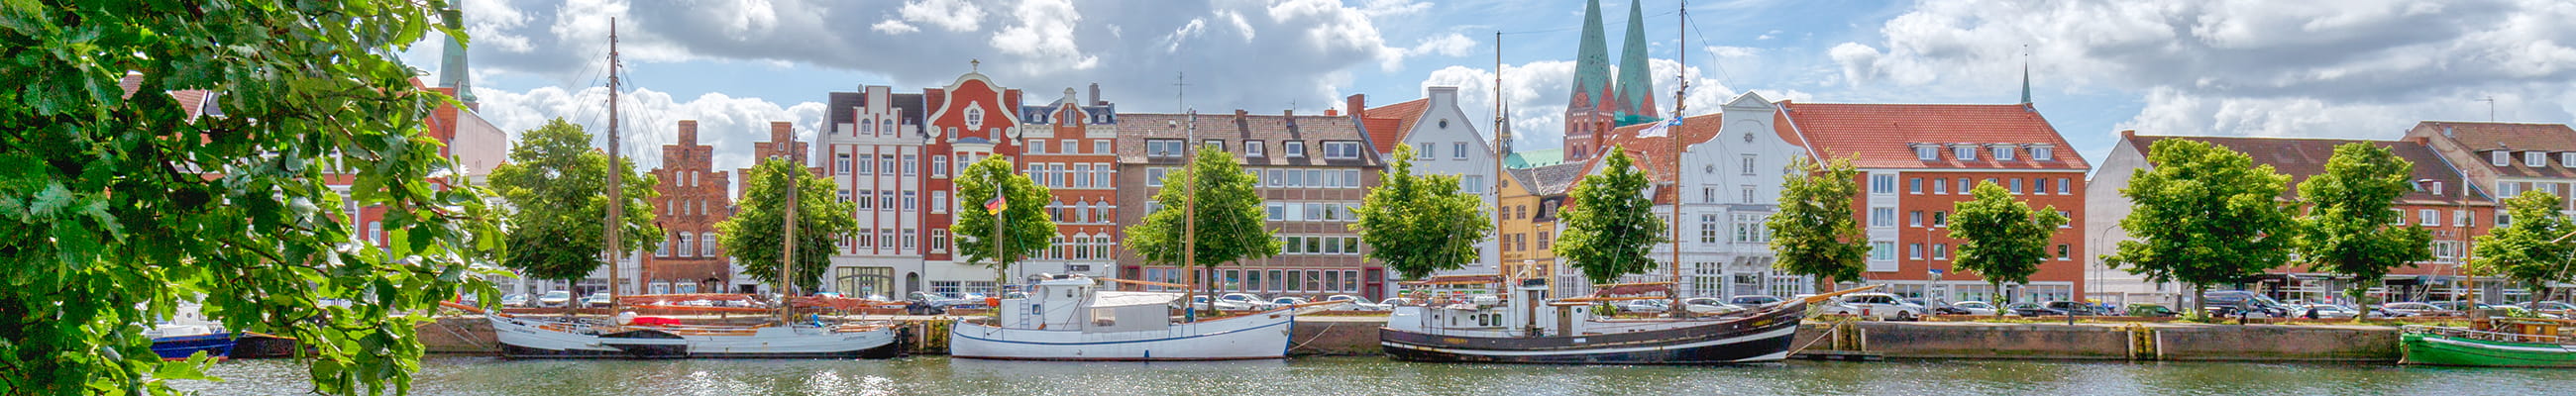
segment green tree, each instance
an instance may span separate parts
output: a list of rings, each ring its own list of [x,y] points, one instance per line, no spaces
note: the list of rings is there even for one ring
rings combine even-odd
[[[1478,197],[1459,191],[1459,175],[1416,174],[1411,171],[1415,154],[1411,145],[1398,145],[1394,154],[1396,160],[1381,177],[1379,185],[1370,190],[1363,205],[1354,211],[1357,217],[1355,228],[1364,243],[1373,247],[1366,256],[1379,260],[1406,279],[1419,279],[1435,271],[1458,269],[1479,257],[1475,242],[1487,238],[1493,227]]]
[[[2475,238],[2474,255],[2477,259],[2468,266],[2474,274],[2500,276],[2525,286],[2539,296],[2551,282],[2576,283],[2576,246],[2559,239],[2576,230],[2566,214],[2559,196],[2547,192],[2527,191],[2503,202],[2512,223]]]
[[[961,206],[952,231],[958,238],[957,251],[968,262],[982,265],[994,270],[997,285],[1010,284],[1005,271],[1026,257],[1054,245],[1058,230],[1053,220],[1044,207],[1053,200],[1051,190],[1014,171],[1012,163],[1002,156],[990,156],[972,164],[955,178]],[[996,197],[996,183],[1001,186],[1002,208],[999,218],[985,205]],[[996,244],[991,240],[997,220],[1002,224],[1001,250],[996,254]]]
[[[191,2],[80,2],[29,0],[0,4],[0,132],[0,200],[0,323],[0,394],[173,394],[162,381],[202,377],[206,359],[163,363],[143,332],[186,300],[201,302],[204,314],[230,329],[294,336],[313,351],[303,360],[316,393],[405,393],[422,351],[413,333],[436,303],[469,291],[490,302],[497,294],[473,264],[499,252],[497,223],[483,205],[481,189],[443,177],[461,169],[439,152],[439,141],[424,129],[432,109],[453,100],[411,83],[416,71],[393,58],[432,29],[429,14],[445,1],[235,2],[221,6]],[[351,205],[383,209],[384,248],[360,247]],[[174,90],[207,90],[182,95],[216,102],[224,114],[196,117]],[[320,307],[322,298],[346,301],[346,306]]]
[[[2391,226],[2392,222],[2403,220],[2404,214],[2390,209],[2397,199],[2414,187],[2410,179],[2414,164],[2397,156],[2388,148],[2374,144],[2357,142],[2337,146],[2323,173],[2309,178],[2299,184],[2297,190],[2301,198],[2313,207],[2300,220],[2302,241],[2298,250],[2300,256],[2312,270],[2348,275],[2356,280],[2345,293],[2358,304],[2369,306],[2367,290],[2399,265],[2413,267],[2415,262],[2432,259],[2429,249],[2430,234],[2420,226]],[[2355,319],[2369,316],[2368,309]]]
[[[1200,150],[1195,159],[1195,173],[1184,169],[1165,176],[1162,187],[1153,197],[1157,209],[1146,214],[1142,222],[1128,229],[1126,246],[1149,264],[1178,266],[1184,264],[1188,214],[1195,212],[1197,242],[1193,255],[1203,274],[1212,274],[1219,265],[1239,260],[1269,257],[1280,252],[1282,242],[1272,235],[1275,231],[1265,228],[1264,202],[1255,189],[1255,179],[1243,170],[1233,157],[1222,151]],[[1186,191],[1195,182],[1197,196],[1193,206]],[[1206,291],[1213,293],[1215,282],[1206,282]]]
[[[2152,167],[2133,171],[2130,185],[2120,191],[2133,205],[2133,212],[2119,224],[2139,240],[2119,241],[2116,253],[2106,257],[2107,264],[2156,282],[2182,281],[2193,286],[2193,315],[2204,311],[2203,297],[2209,284],[2239,281],[2262,271],[2281,266],[2288,260],[2298,230],[2289,204],[2280,199],[2289,179],[2268,165],[2257,165],[2245,154],[2203,142],[2181,139],[2165,139],[2152,144],[2147,158]]]
[[[1649,256],[1652,245],[1666,241],[1662,234],[1668,224],[1652,214],[1653,204],[1644,194],[1649,182],[1646,176],[1621,149],[1614,147],[1606,151],[1612,154],[1603,160],[1601,172],[1582,179],[1569,194],[1570,203],[1561,211],[1560,221],[1565,228],[1552,250],[1595,284],[1611,283],[1622,275],[1643,273],[1653,269],[1655,264]]]
[[[1853,198],[1858,191],[1859,172],[1848,160],[1838,159],[1820,163],[1800,157],[1790,167],[1799,171],[1785,174],[1777,211],[1764,222],[1772,236],[1770,246],[1777,256],[1774,267],[1786,272],[1815,277],[1817,293],[1831,292],[1834,280],[1858,280],[1865,266],[1864,257],[1870,250],[1854,216]]]
[[[1954,265],[1957,269],[1978,273],[1996,290],[2001,290],[2004,283],[2027,284],[2029,279],[2050,256],[2047,250],[2057,228],[2067,223],[2067,217],[2058,213],[2053,206],[2035,210],[2026,202],[2014,199],[2006,189],[1991,180],[1978,184],[1973,193],[1976,199],[1955,203],[1956,215],[1951,217],[1951,236],[1965,240],[1958,248],[1958,258]],[[2005,313],[1998,309],[1997,317]]]
[[[558,117],[538,128],[524,132],[509,152],[509,162],[494,168],[488,180],[492,191],[506,202],[506,234],[510,252],[500,264],[532,279],[571,281],[586,277],[606,262],[604,229],[607,216],[608,154],[591,148],[592,135],[579,126]],[[662,230],[656,223],[650,199],[658,194],[653,188],[659,181],[635,170],[632,160],[619,161],[619,171],[624,172],[623,252],[645,250],[661,239]]]
[[[796,248],[793,268],[796,290],[813,290],[821,281],[839,241],[850,236],[857,228],[854,204],[838,200],[834,185],[805,166],[785,159],[770,158],[750,169],[736,213],[716,225],[726,252],[752,278],[772,285],[784,295],[805,294],[778,287],[785,248],[785,231],[790,184],[794,183],[796,216]]]

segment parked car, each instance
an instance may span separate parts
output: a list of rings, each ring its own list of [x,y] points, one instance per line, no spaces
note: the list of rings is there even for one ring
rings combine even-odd
[[[2060,310],[2049,308],[2041,304],[2035,303],[2024,302],[2009,304],[2005,308],[2010,316],[2030,317],[2064,316],[2066,313]]]
[[[511,294],[504,297],[500,300],[500,305],[507,307],[524,307],[528,305],[530,298],[527,294]]]
[[[1660,299],[1644,299],[1642,300],[1630,300],[1618,304],[1620,311],[1626,312],[1649,313],[1660,313],[1669,311],[1670,308],[1667,301]]]
[[[1935,308],[1938,314],[1969,315],[1980,315],[1991,316],[1996,314],[1999,309],[1991,303],[1980,301],[1962,301]]]
[[[599,308],[609,306],[611,301],[609,293],[601,292],[603,293],[595,293],[585,297],[581,301],[581,306],[585,308]]]
[[[1766,295],[1749,295],[1745,296],[1738,296],[1728,299],[1725,303],[1745,307],[1758,307],[1781,303],[1786,301],[1777,297]]]
[[[2179,316],[2179,312],[2172,309],[2161,304],[2147,303],[2135,303],[2128,304],[2125,308],[2129,316],[2146,317],[2174,317]]]
[[[2570,304],[2565,302],[2551,301],[2535,301],[2513,304],[2513,305],[2537,312],[2564,315],[2568,314],[2572,312],[2576,312],[2576,304]]]
[[[2278,318],[2291,317],[2290,307],[2278,301],[2251,291],[2234,290],[2208,292],[2204,294],[2203,304],[2211,316],[2219,317],[2238,316]]]
[[[1263,310],[1270,309],[1275,307],[1264,301],[1260,296],[1248,293],[1227,293],[1217,297],[1215,301],[1215,308],[1219,310],[1232,311]]]
[[[2379,308],[2380,312],[2397,316],[2443,316],[2456,315],[2457,311],[2447,310],[2432,304],[2421,302],[2393,302],[2381,304]]]
[[[1927,312],[1924,307],[1902,301],[1900,297],[1886,293],[1856,293],[1839,297],[1835,306],[1827,308],[1826,313],[1864,316],[1877,319],[1914,320]]]
[[[1309,299],[1302,297],[1279,297],[1269,300],[1267,307],[1283,307],[1309,303]]]
[[[1349,295],[1333,295],[1325,298],[1325,301],[1349,301],[1350,303],[1337,307],[1336,310],[1371,311],[1382,311],[1391,310],[1390,306],[1372,302],[1365,298]]]
[[[2067,301],[2049,301],[2042,305],[2050,309],[2061,311],[2061,316],[2070,313],[2076,316],[2092,316],[2100,314],[2093,304],[2083,302]]]
[[[2331,304],[2308,304],[2292,307],[2291,317],[2315,319],[2349,319],[2358,315],[2359,311],[2349,308]]]
[[[1683,299],[1684,308],[1693,314],[1720,315],[1729,314],[1746,311],[1748,307],[1729,304],[1717,298],[1711,297],[1698,297]]]
[[[542,307],[564,307],[570,305],[574,298],[570,292],[562,290],[555,290],[546,293],[537,298],[537,306]]]

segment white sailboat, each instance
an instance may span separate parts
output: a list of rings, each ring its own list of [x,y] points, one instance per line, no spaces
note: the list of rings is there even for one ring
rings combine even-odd
[[[845,324],[824,323],[818,318],[794,320],[788,299],[794,288],[781,285],[780,315],[776,323],[753,325],[684,325],[670,319],[640,325],[632,313],[621,313],[608,322],[567,317],[524,317],[498,312],[486,314],[506,357],[563,358],[889,358],[901,354],[901,328],[883,323]],[[619,155],[616,110],[617,73],[615,23],[612,19],[610,62],[610,154],[613,161]],[[785,251],[794,252],[796,194],[788,194]],[[618,197],[619,187],[609,190],[609,219],[622,219],[622,199]],[[620,304],[615,297],[618,271],[610,265],[610,311],[616,312]],[[608,246],[617,246],[617,227],[609,226],[606,239]],[[621,185],[618,176],[623,172],[611,171],[610,186]],[[791,279],[783,268],[781,279]],[[796,191],[792,179],[787,191]],[[787,260],[782,267],[792,266],[793,260]],[[618,261],[613,251],[609,262]]]
[[[1188,287],[1184,285],[1088,277],[1079,275],[1060,275],[1032,284],[1026,298],[1002,299],[994,324],[962,319],[950,328],[950,355],[960,358],[1015,360],[1109,361],[1169,361],[1274,359],[1285,358],[1296,316],[1340,303],[1330,302],[1284,307],[1237,316],[1191,322],[1174,319],[1169,310],[1184,294],[1167,292],[1115,291],[1118,283],[1171,287]]]

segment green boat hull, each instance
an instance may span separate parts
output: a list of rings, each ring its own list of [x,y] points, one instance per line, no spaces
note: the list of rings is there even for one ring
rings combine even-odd
[[[2576,368],[2576,347],[2552,344],[2501,342],[2431,334],[2409,333],[2401,336],[2401,347],[2404,354],[2402,363],[2425,365],[2494,367],[2543,367]]]

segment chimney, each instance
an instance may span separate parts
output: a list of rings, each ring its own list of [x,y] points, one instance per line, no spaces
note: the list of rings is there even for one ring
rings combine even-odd
[[[697,121],[693,120],[679,120],[677,123],[678,139],[681,145],[687,146],[692,145],[696,145],[697,139]]]
[[[1287,109],[1282,111],[1283,117],[1292,117],[1295,115],[1293,109]]]
[[[1100,96],[1100,90],[1099,83],[1089,83],[1088,102],[1095,106],[1104,105],[1107,103],[1101,101]]]
[[[2120,131],[2120,134],[2123,139],[2130,139],[2135,137],[2136,133],[2135,129],[2125,129]]]
[[[1328,108],[1322,113],[1326,116],[1338,116],[1339,112],[1335,109]]]
[[[1248,112],[1243,109],[1237,109],[1233,111],[1237,118],[1244,118],[1248,116]]]
[[[1354,118],[1366,118],[1366,107],[1365,94],[1354,94],[1346,97],[1346,109]]]

